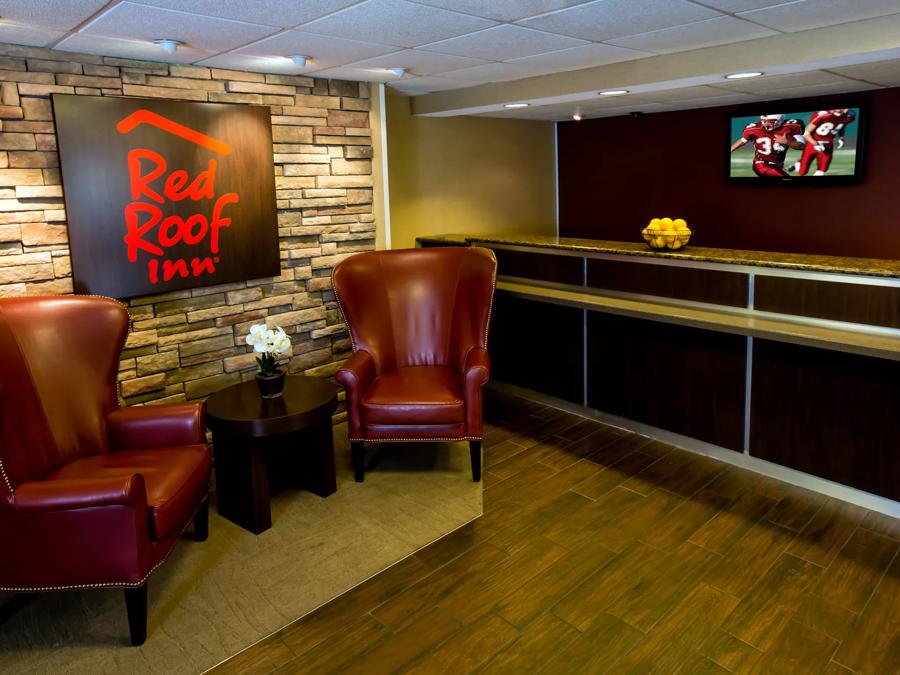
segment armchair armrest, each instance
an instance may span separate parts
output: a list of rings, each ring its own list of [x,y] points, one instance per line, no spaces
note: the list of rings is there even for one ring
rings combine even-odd
[[[146,491],[144,478],[140,473],[124,476],[99,477],[95,479],[70,479],[35,481],[21,484],[16,488],[13,504],[15,511],[35,513],[119,505],[137,507],[146,505]]]
[[[368,389],[375,376],[375,361],[368,351],[358,350],[351,355],[336,374],[337,381],[347,389],[349,393],[361,395]]]
[[[201,403],[185,403],[118,408],[107,416],[107,433],[111,450],[162,448],[201,444],[206,443],[205,428],[205,405]]]
[[[472,438],[481,438],[483,431],[483,419],[482,386],[488,382],[490,373],[490,359],[487,350],[481,347],[472,347],[466,354],[463,370],[464,388],[464,394],[466,405],[466,413],[467,435]]]
[[[361,425],[360,402],[363,395],[368,389],[376,375],[375,362],[370,353],[364,350],[358,350],[351,355],[335,375],[337,381],[345,387],[347,396],[346,403],[348,419],[349,432],[351,439],[357,439],[361,437]]]
[[[467,390],[470,386],[480,386],[488,382],[490,371],[490,359],[487,350],[481,347],[473,347],[467,352],[463,369],[463,374],[465,379]]]

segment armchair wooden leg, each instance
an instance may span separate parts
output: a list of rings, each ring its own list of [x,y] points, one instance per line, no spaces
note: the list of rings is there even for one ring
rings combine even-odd
[[[148,588],[146,582],[144,585],[134,588],[126,588],[124,592],[130,633],[130,637],[132,646],[139,646],[145,643],[147,632],[147,622]]]
[[[360,441],[351,441],[352,458],[354,471],[355,481],[359,483],[363,482],[364,478],[365,452],[364,442]]]
[[[470,448],[471,465],[473,481],[478,482],[481,478],[481,465],[482,459],[481,440],[474,440],[469,442]]]
[[[208,537],[209,499],[208,494],[201,504],[194,518],[194,540],[200,542],[206,541]]]

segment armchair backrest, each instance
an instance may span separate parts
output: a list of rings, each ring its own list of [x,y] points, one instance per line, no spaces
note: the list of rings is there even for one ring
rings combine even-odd
[[[462,369],[468,350],[474,347],[485,347],[496,274],[496,259],[492,250],[475,247],[437,247],[361,253],[344,259],[333,270],[333,286],[342,312],[349,329],[354,350],[367,350],[374,358],[377,372],[408,366],[441,365]]]
[[[19,483],[39,479],[56,468],[79,458],[107,451],[106,415],[118,405],[117,376],[120,354],[128,332],[129,316],[123,305],[111,299],[83,296],[45,296],[0,299],[0,470],[0,495],[11,493]]]

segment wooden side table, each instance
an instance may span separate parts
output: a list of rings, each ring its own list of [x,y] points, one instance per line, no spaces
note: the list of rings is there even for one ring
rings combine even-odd
[[[212,395],[207,401],[207,424],[213,433],[213,448],[219,514],[256,534],[271,528],[270,495],[286,488],[305,489],[324,497],[336,491],[336,483],[331,416],[337,407],[336,385],[319,378],[302,376],[288,376],[285,382],[283,395],[275,399],[262,399],[254,380],[234,385]]]

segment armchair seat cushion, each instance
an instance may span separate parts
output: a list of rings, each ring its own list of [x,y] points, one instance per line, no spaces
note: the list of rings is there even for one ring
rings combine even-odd
[[[208,445],[193,445],[173,448],[122,451],[89,456],[66,465],[46,476],[47,480],[84,479],[141,474],[145,481],[151,533],[155,539],[162,539],[176,533],[177,529],[184,527],[192,517],[197,506],[206,494],[211,465],[211,454]]]
[[[462,376],[451,368],[444,366],[410,366],[383,373],[376,377],[362,398],[361,405],[363,421],[367,425],[448,425],[465,423],[465,405]]]

